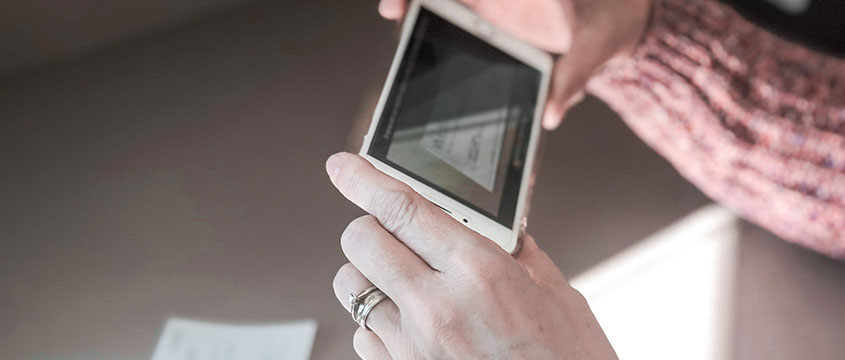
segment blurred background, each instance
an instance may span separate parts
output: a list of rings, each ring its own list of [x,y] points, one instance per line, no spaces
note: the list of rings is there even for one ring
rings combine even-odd
[[[363,213],[336,194],[324,173],[324,159],[339,150],[353,150],[389,68],[396,41],[396,25],[378,18],[376,1],[121,0],[112,2],[33,0],[0,2],[0,359],[149,359],[167,318],[178,316],[226,322],[275,322],[313,317],[319,324],[312,359],[353,359],[352,335],[356,325],[332,295],[332,277],[344,261],[338,237],[348,222]],[[561,129],[548,134],[528,229],[570,279],[596,272],[596,266],[631,254],[630,249],[653,243],[654,235],[711,202],[638,139],[607,107],[592,97],[573,110]],[[714,296],[722,298],[679,310],[690,315],[718,306],[721,312],[719,354],[729,359],[842,359],[845,352],[845,265],[782,241],[754,225],[733,220],[730,243],[716,260],[721,286]],[[681,290],[668,283],[640,290],[645,303],[672,302]],[[660,321],[639,328],[645,350],[660,344],[648,329],[660,330]],[[668,237],[678,241],[697,236],[677,230]],[[674,334],[695,339],[697,332],[673,328]],[[673,272],[694,271],[676,263]],[[697,287],[691,276],[684,289]],[[646,264],[662,261],[652,254]]]

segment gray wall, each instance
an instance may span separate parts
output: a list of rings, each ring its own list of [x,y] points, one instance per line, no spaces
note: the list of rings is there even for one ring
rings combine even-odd
[[[56,63],[126,38],[153,31],[159,28],[195,19],[224,8],[235,6],[248,0],[126,0],[114,1],[80,0],[69,1],[55,0],[9,0],[0,2],[0,76],[51,63]]]
[[[0,80],[0,290],[0,359],[148,359],[165,318],[176,315],[226,321],[278,321],[296,318],[315,318],[321,323],[313,359],[351,358],[353,323],[331,294],[331,279],[344,260],[337,240],[346,223],[362,213],[341,199],[324,176],[323,161],[331,153],[351,146],[360,131],[360,119],[369,116],[372,91],[382,85],[393,50],[395,25],[379,20],[374,3],[317,0],[250,4],[92,51],[71,59],[12,73]],[[529,229],[567,275],[575,275],[709,201],[633,135],[613,113],[593,98],[576,108],[560,130],[549,134]],[[737,359],[842,359],[845,320],[845,266],[780,241],[764,231],[746,223],[740,251],[737,281],[735,352]]]

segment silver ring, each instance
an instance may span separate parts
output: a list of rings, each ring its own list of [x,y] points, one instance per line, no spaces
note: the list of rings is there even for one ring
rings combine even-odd
[[[367,319],[373,308],[387,297],[381,290],[374,286],[371,286],[357,295],[353,294],[349,295],[348,300],[350,304],[350,310],[353,320],[357,322],[359,326],[366,330],[371,330],[367,325]]]

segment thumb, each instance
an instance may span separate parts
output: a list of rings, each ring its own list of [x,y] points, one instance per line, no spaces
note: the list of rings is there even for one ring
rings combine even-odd
[[[543,120],[544,129],[552,130],[559,126],[567,110],[582,100],[584,96],[584,88],[592,76],[608,61],[615,56],[620,47],[617,40],[606,30],[614,26],[606,19],[599,18],[585,22],[593,25],[581,29],[574,35],[572,45],[567,53],[558,58],[554,65],[548,98]]]
[[[379,4],[378,9],[380,15],[389,20],[399,20],[403,18],[407,10],[408,0],[381,0]]]
[[[580,102],[584,96],[584,88],[600,62],[591,60],[575,49],[557,59],[554,65],[548,97],[543,118],[543,127],[548,130],[556,129],[560,124],[569,108]]]
[[[566,280],[558,268],[545,252],[539,248],[532,236],[526,234],[523,238],[522,248],[514,257],[517,262],[521,265],[538,284],[552,284],[561,282],[566,283]]]

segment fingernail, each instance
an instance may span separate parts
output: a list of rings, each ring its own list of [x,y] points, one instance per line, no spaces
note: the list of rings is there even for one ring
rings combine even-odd
[[[543,119],[543,127],[548,130],[554,130],[559,125],[560,121],[560,116],[556,110],[552,108],[547,108],[544,114]]]
[[[326,171],[329,176],[331,181],[334,182],[334,181],[342,163],[342,153],[336,153],[329,157],[326,162]]]

